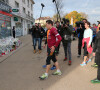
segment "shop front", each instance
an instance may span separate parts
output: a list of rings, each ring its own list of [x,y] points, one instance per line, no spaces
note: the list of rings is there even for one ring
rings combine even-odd
[[[0,39],[8,37],[12,35],[12,33],[11,30],[12,32],[11,27],[11,18],[12,16],[11,11],[11,7],[4,3],[0,2]]]

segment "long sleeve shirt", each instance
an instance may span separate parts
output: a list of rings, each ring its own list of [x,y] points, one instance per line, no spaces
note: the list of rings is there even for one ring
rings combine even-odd
[[[58,47],[59,44],[62,39],[58,32],[57,33],[57,29],[53,27],[52,29],[51,27],[51,31],[50,29],[47,40],[48,47],[51,48],[53,46]]]
[[[90,29],[86,29],[84,32],[84,38],[90,38],[89,44],[88,45],[90,46],[92,42],[93,31],[89,28]]]

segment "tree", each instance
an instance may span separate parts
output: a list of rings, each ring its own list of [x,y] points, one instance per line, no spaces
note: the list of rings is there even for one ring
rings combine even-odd
[[[54,22],[59,21],[61,20],[58,18],[57,19],[57,14],[55,14],[52,18]]]
[[[56,21],[59,21],[59,19],[61,18],[61,13],[64,12],[62,10],[63,9],[63,3],[62,0],[55,0],[56,3],[55,3],[55,11],[56,11],[56,14],[54,16],[56,16],[57,19],[56,19]],[[58,11],[57,10],[58,9]],[[59,11],[59,12],[58,12]]]
[[[70,20],[70,22],[72,17],[73,19],[73,24],[75,27],[75,23],[78,21],[82,21],[83,17],[84,18],[88,19],[86,18],[89,16],[84,13],[83,12],[79,13],[77,11],[73,11],[69,13],[70,14],[65,15],[65,18]]]
[[[82,12],[80,12],[82,18],[83,18],[87,19],[88,17],[88,15],[86,13]]]

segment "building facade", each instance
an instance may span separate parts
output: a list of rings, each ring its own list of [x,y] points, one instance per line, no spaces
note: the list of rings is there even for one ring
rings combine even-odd
[[[16,36],[20,36],[27,35],[29,31],[29,30],[32,26],[34,22],[33,13],[33,9],[34,1],[32,0],[8,0],[9,7],[10,5],[12,8],[12,12],[11,25],[12,29],[14,25],[15,26],[16,34]]]

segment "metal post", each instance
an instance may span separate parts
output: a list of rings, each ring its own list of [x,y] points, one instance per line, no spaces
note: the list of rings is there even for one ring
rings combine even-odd
[[[61,19],[59,11],[56,0],[53,0],[53,2],[55,2],[57,10],[57,14],[58,12],[57,17],[57,22],[58,20],[58,16],[59,14],[60,21],[61,23]]]
[[[41,4],[42,7],[40,15],[39,22],[40,24],[40,19],[42,14],[43,8],[44,7],[46,6],[42,3]]]
[[[42,7],[40,15],[39,22],[40,24],[40,19],[42,14],[43,8],[44,7]]]

